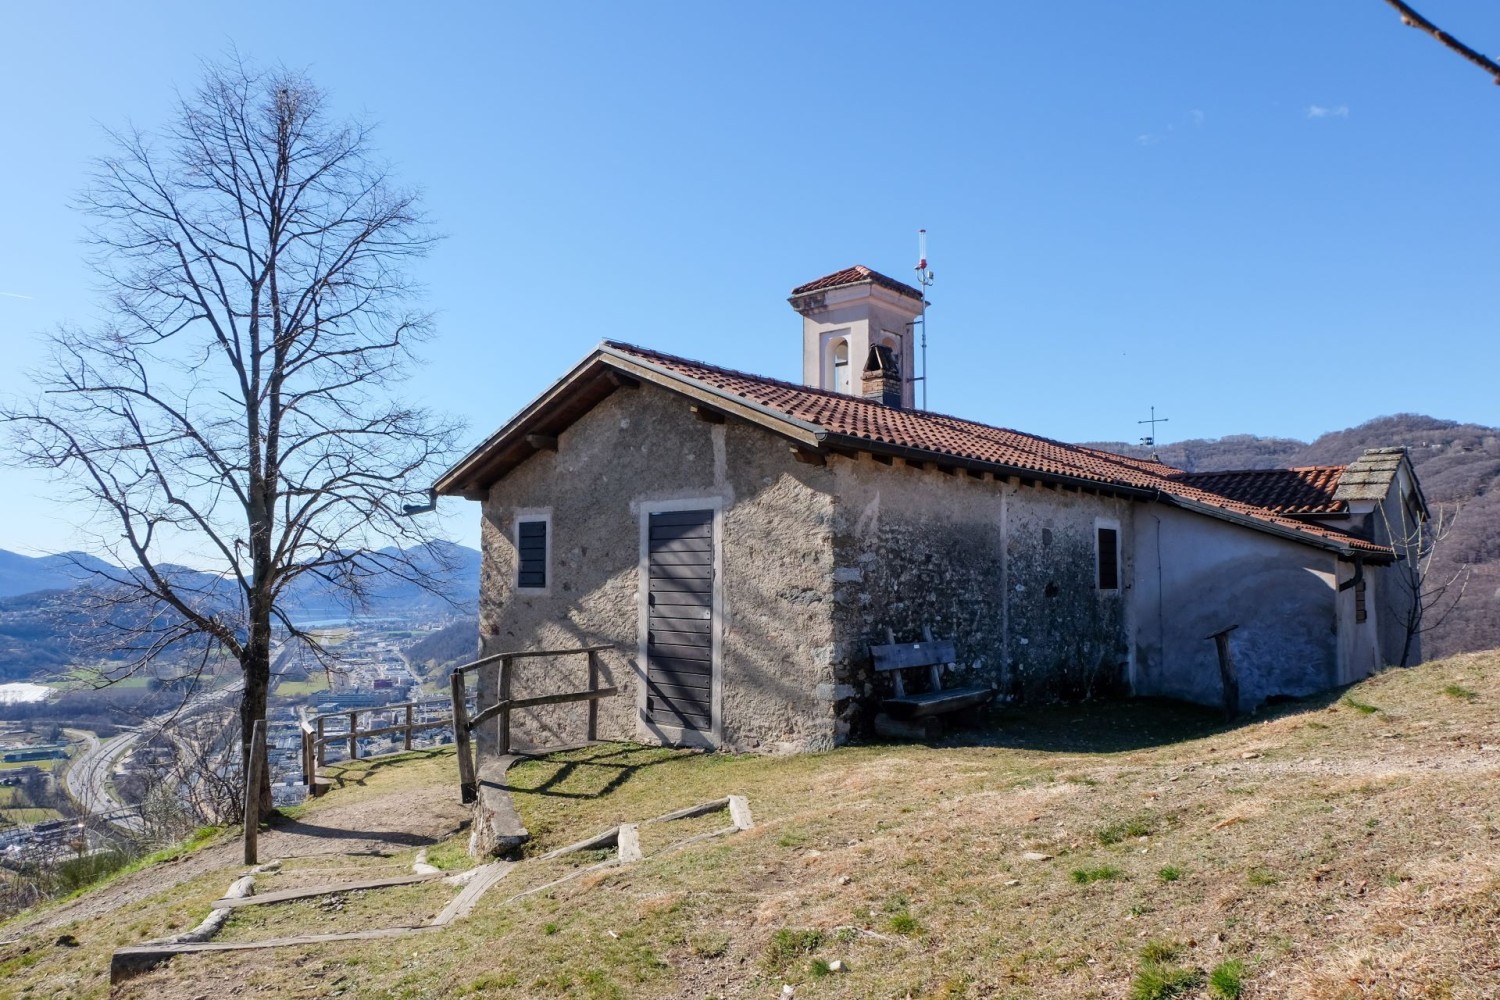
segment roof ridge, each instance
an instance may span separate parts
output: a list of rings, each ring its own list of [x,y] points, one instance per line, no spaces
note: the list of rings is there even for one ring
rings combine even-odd
[[[1344,464],[1330,464],[1287,467],[1269,467],[1219,470],[1181,470],[1180,475],[1234,475],[1255,474],[1277,472],[1294,472],[1343,470],[1349,467]]]
[[[1217,509],[1232,519],[1242,519],[1292,537],[1390,554],[1389,550],[1332,527],[1296,520],[1272,505],[1263,505],[1195,485],[1192,477],[1220,473],[1187,473],[1171,466],[942,413],[891,407],[871,399],[732,369],[620,341],[602,340],[599,351],[653,366],[669,377],[691,383],[717,395],[743,400],[771,411],[783,419],[853,443],[912,449],[934,456],[1007,467],[1022,475],[1031,472],[1081,483],[1096,483],[1158,496],[1204,510]],[[1293,470],[1242,470],[1259,474]]]
[[[924,298],[923,292],[911,285],[862,264],[855,264],[793,287],[791,297],[869,281],[920,301]]]

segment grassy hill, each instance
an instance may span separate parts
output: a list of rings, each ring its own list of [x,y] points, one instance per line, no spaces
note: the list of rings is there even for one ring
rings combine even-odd
[[[514,771],[517,805],[534,838],[521,861],[464,921],[428,936],[183,958],[118,988],[115,997],[160,1000],[220,995],[326,997],[777,997],[788,983],[799,997],[1488,997],[1500,995],[1500,801],[1500,654],[1492,651],[1391,672],[1324,699],[1286,705],[1231,727],[1190,709],[1158,703],[1077,706],[997,716],[985,735],[942,745],[870,745],[790,758],[710,755],[611,744],[524,764]],[[64,908],[18,919],[0,930],[0,990],[15,996],[105,997],[109,950],[192,925],[239,873],[230,845],[216,866],[198,857],[130,875]],[[665,827],[642,827],[646,859],[510,903],[509,897],[564,870],[536,856],[623,820],[638,820],[731,792],[748,795],[756,828],[655,856],[683,834]],[[418,793],[456,799],[450,754],[391,764],[359,762],[297,820],[307,831],[330,830],[353,808],[379,829],[398,832]],[[431,916],[452,893],[433,884],[241,911],[219,939],[228,941],[395,924]],[[427,839],[403,833],[381,852],[353,842],[302,848],[260,891],[341,871],[403,870]],[[430,847],[437,864],[463,866],[462,833]]]

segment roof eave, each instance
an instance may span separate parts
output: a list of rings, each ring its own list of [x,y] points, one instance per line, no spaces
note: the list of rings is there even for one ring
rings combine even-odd
[[[1389,551],[1378,552],[1356,547],[1325,536],[1299,531],[1295,529],[1170,493],[1163,492],[1160,497],[1162,502],[1292,541],[1330,551],[1346,559],[1360,558],[1369,561],[1386,563],[1394,561],[1394,553]]]
[[[655,364],[630,355],[602,342],[597,349],[435,480],[433,490],[437,495],[481,499],[481,493],[507,474],[518,462],[491,475],[489,467],[497,465],[496,456],[505,450],[523,444],[527,435],[536,431],[547,415],[588,381],[610,370],[657,384],[749,422],[763,426],[795,442],[814,448],[819,447],[827,434],[820,426],[791,417],[777,410],[683,376]]]

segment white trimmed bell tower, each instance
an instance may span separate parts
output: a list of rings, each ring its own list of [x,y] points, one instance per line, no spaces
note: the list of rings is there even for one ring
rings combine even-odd
[[[913,409],[915,362],[913,323],[922,311],[922,293],[917,289],[861,266],[855,266],[795,288],[788,301],[803,316],[803,382],[807,385],[856,396],[865,396],[862,379],[872,346],[885,347],[898,364],[901,382],[900,407]]]

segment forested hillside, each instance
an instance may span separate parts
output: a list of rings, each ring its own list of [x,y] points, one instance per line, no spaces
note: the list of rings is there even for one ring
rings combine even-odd
[[[1408,448],[1426,497],[1435,514],[1440,509],[1452,531],[1439,548],[1432,575],[1440,581],[1467,570],[1469,577],[1462,599],[1445,621],[1424,638],[1424,654],[1430,658],[1466,651],[1500,647],[1500,429],[1409,414],[1381,417],[1345,430],[1328,433],[1309,443],[1288,439],[1237,435],[1215,440],[1193,440],[1161,445],[1155,450],[1163,461],[1191,472],[1349,463],[1367,448],[1401,446]],[[1138,457],[1145,457],[1151,450],[1114,441],[1091,446]]]

